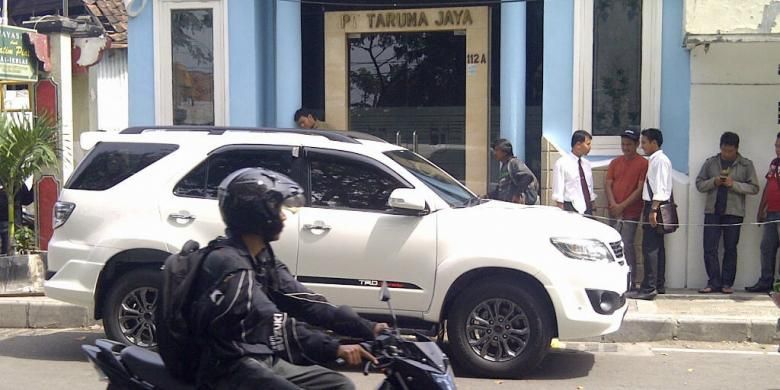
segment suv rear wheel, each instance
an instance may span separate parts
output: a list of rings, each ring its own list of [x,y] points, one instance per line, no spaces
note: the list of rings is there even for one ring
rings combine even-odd
[[[549,349],[553,328],[552,319],[542,300],[528,290],[506,281],[493,281],[489,283],[482,283],[463,292],[456,300],[447,322],[447,332],[452,351],[451,357],[463,368],[481,377],[502,378],[514,378],[523,376],[537,367]]]
[[[156,346],[156,339],[157,335],[155,323],[155,312],[159,299],[159,293],[162,282],[162,273],[156,269],[148,268],[135,270],[127,273],[115,281],[104,302],[103,311],[103,321],[106,334],[111,339],[130,345],[135,345],[147,348]]]

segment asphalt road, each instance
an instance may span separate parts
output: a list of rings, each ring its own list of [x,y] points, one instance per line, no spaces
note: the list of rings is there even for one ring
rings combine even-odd
[[[670,344],[623,344],[563,343],[550,354],[535,375],[523,380],[504,380],[480,379],[458,376],[457,383],[459,389],[733,389],[780,389],[780,356],[775,347],[744,343],[723,343],[697,344],[677,342]],[[82,355],[78,346],[104,336],[101,329],[56,330],[0,329],[0,389],[46,390],[51,389],[105,389],[106,384],[98,382],[96,373]],[[343,370],[361,390],[375,388],[382,378],[378,373],[364,377],[359,371]]]

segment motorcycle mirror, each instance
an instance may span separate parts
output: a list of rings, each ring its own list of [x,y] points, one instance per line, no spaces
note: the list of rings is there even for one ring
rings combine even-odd
[[[380,300],[383,302],[388,302],[390,299],[390,292],[386,282],[384,281],[383,281],[381,286],[380,293]]]

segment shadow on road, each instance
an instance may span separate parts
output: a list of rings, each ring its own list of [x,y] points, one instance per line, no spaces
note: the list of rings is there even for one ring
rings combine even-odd
[[[592,353],[573,350],[557,350],[548,354],[541,364],[533,374],[524,379],[541,379],[558,380],[579,378],[588,376],[595,363],[595,358]]]
[[[87,361],[86,357],[82,352],[80,348],[81,344],[94,344],[95,340],[104,336],[102,332],[86,331],[73,331],[57,332],[49,334],[40,334],[18,335],[6,339],[0,340],[0,356],[24,359],[58,361]]]

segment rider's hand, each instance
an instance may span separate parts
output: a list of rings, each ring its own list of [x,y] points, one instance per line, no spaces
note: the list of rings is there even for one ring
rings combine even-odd
[[[374,356],[357,344],[351,344],[349,345],[340,345],[337,353],[338,357],[343,359],[350,365],[357,365],[361,363],[364,359],[372,361],[374,364],[378,364],[377,360]]]
[[[389,329],[389,325],[386,323],[376,323],[373,329],[373,332],[374,336],[378,336],[379,335],[385,330]]]

